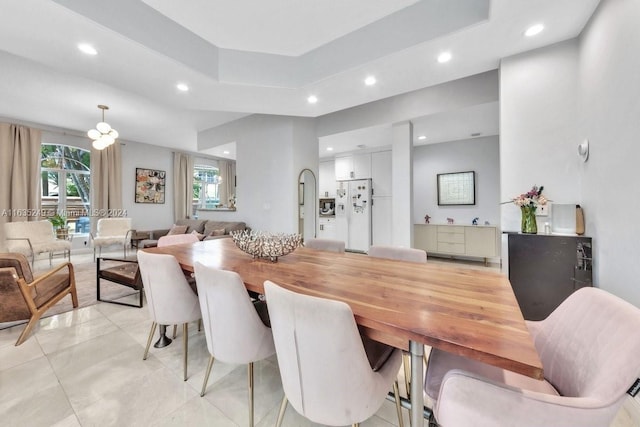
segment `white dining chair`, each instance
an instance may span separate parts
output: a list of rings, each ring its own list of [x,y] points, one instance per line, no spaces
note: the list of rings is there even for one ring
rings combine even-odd
[[[147,253],[139,250],[137,257],[146,297],[150,314],[153,320],[144,355],[143,360],[147,359],[150,346],[157,325],[183,324],[183,349],[184,353],[183,368],[183,379],[187,381],[188,339],[188,323],[201,319],[201,312],[198,298],[189,285],[176,259],[172,255]]]
[[[427,255],[426,251],[419,249],[381,245],[375,245],[370,247],[368,252],[368,256],[379,258],[418,263],[427,263]],[[403,362],[405,386],[406,393],[410,398],[410,357],[407,352],[403,352]],[[425,353],[424,360],[427,361],[426,351]]]
[[[544,320],[527,323],[543,366],[545,379],[541,381],[439,350],[433,349],[428,364],[425,382],[425,391],[435,402],[434,413],[436,421],[444,426],[457,426],[470,425],[482,427],[520,426],[524,427],[545,426],[609,426],[618,412],[629,389],[640,374],[640,309],[617,297],[597,288],[585,287],[572,294]]]
[[[305,239],[304,246],[309,248],[314,249],[339,253],[345,253],[345,242],[341,240],[327,239],[313,238]]]
[[[276,425],[281,425],[288,401],[303,416],[313,422],[329,426],[356,425],[371,417],[382,405],[389,391],[393,387],[397,403],[399,398],[397,386],[394,381],[401,363],[401,351],[396,349],[381,354],[384,360],[371,363],[366,352],[352,312],[349,306],[342,302],[295,293],[267,280],[264,285],[282,382],[285,395],[281,406]],[[397,404],[399,423],[403,426],[400,408]]]
[[[243,282],[239,275],[234,272],[215,269],[196,262],[194,266],[198,291],[198,296],[202,310],[203,323],[207,345],[210,356],[200,395],[204,396],[210,373],[215,359],[225,363],[240,364],[248,364],[249,422],[250,427],[254,425],[254,377],[253,373],[254,363],[276,354],[271,329],[264,324],[248,294]],[[254,304],[265,304],[260,300]]]
[[[192,234],[177,234],[171,235],[161,236],[158,240],[157,246],[162,247],[181,244],[194,243],[200,241],[196,235]]]
[[[427,255],[426,251],[419,249],[380,245],[374,245],[369,248],[368,255],[373,257],[411,262],[420,263],[427,263]]]

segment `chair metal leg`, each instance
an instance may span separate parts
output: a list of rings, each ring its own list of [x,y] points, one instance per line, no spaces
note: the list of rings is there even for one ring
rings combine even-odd
[[[396,409],[398,418],[398,426],[400,427],[404,427],[403,420],[402,410],[399,391],[398,380],[394,381],[393,388],[395,400]]]
[[[158,324],[154,321],[152,324],[151,328],[146,347],[143,357],[143,360],[146,360],[147,358],[152,339],[156,329],[157,325]]]
[[[198,322],[198,332],[201,332],[202,328],[202,319],[199,319]]]
[[[184,373],[183,376],[183,380],[186,381],[187,379],[187,369],[188,347],[188,323],[184,323],[183,328],[183,338],[184,354],[183,369]]]
[[[177,336],[177,325],[173,325],[173,338],[174,340]]]
[[[254,426],[254,377],[253,373],[254,369],[254,363],[250,362],[248,365],[248,380],[249,414],[249,426],[252,427]]]
[[[276,427],[280,427],[282,423],[286,409],[288,401],[286,395],[284,395],[279,411],[278,417],[276,423]]]
[[[211,354],[209,360],[205,375],[201,392],[200,397],[204,396],[206,389],[207,384],[210,374],[214,362],[214,358]]]
[[[403,351],[403,362],[402,362],[404,370],[405,390],[406,390],[407,398],[410,399],[410,366],[410,358],[408,353]]]

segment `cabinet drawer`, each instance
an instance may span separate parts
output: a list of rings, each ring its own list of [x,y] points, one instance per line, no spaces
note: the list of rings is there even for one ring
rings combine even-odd
[[[437,252],[456,254],[465,254],[465,247],[464,243],[452,243],[439,241],[437,245]]]
[[[443,243],[462,244],[464,245],[465,240],[464,229],[463,233],[447,232],[443,232],[438,229],[438,243]]]
[[[437,227],[438,233],[449,233],[460,234],[464,234],[465,227],[463,226],[438,225],[440,226]]]

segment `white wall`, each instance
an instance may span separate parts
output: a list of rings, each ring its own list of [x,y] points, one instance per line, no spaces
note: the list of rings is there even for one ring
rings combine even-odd
[[[547,196],[555,201],[581,204],[585,211],[586,235],[594,238],[594,284],[640,306],[640,289],[637,285],[640,269],[637,259],[639,238],[637,213],[640,209],[640,200],[637,196],[637,160],[640,156],[640,102],[640,57],[634,53],[640,49],[640,32],[636,29],[640,18],[640,3],[636,0],[603,0],[579,40],[573,40],[503,60],[501,68],[501,193],[503,199],[524,191],[532,184],[544,184]],[[582,163],[577,157],[577,146],[586,137],[590,142],[590,156],[587,163]],[[503,226],[510,215],[503,209]]]
[[[640,20],[640,2],[636,0],[605,0],[601,4],[581,38],[580,49],[580,88],[581,122],[579,137],[590,139],[590,156],[588,162],[580,165],[580,171],[583,178],[582,205],[585,211],[586,231],[594,240],[595,272],[599,286],[622,297],[640,307],[640,264],[638,260],[640,238],[638,213],[640,209],[638,166],[640,155],[640,55],[640,32],[637,27]]]
[[[576,39],[504,59],[501,64],[500,75],[500,147],[501,201],[507,201],[529,190],[534,185],[545,186],[544,194],[556,203],[580,203],[580,165],[576,153],[579,133],[577,116],[578,82],[578,43]],[[512,204],[506,204],[502,206],[501,223],[503,230],[520,231],[520,211]]]
[[[414,205],[414,222],[423,224],[426,213],[431,217],[431,223],[446,223],[448,217],[454,218],[456,224],[471,225],[473,218],[479,217],[481,225],[487,220],[492,225],[499,225],[500,217],[500,169],[499,138],[495,136],[487,136],[473,139],[418,146],[414,148],[413,165],[414,189],[413,193]],[[437,206],[437,174],[463,171],[476,171],[476,204],[472,206]]]
[[[200,218],[244,221],[255,230],[292,233],[298,231],[297,213],[298,175],[301,169],[305,167],[312,169],[317,176],[318,163],[317,140],[315,133],[313,120],[282,116],[253,115],[198,133],[198,149],[200,150],[235,141],[237,148],[237,212],[202,212]]]
[[[173,199],[174,195],[173,182],[173,150],[153,145],[133,142],[123,142],[121,147],[122,167],[122,187],[123,207],[132,221],[133,228],[139,230],[146,230],[170,228],[174,222],[173,213]],[[162,170],[166,172],[165,204],[147,204],[135,203],[135,176],[136,168],[141,168]]]

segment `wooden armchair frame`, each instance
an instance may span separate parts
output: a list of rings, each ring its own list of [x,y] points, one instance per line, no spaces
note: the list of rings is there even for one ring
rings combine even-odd
[[[24,278],[19,276],[15,267],[8,267],[0,268],[0,271],[7,271],[11,273],[19,288],[31,315],[25,328],[19,337],[15,345],[17,346],[21,344],[26,340],[33,328],[45,312],[68,294],[71,294],[72,302],[74,308],[78,308],[78,302],[75,279],[74,268],[70,261],[56,267],[44,274],[34,279],[31,283],[27,283]],[[32,294],[37,285],[64,269],[68,268],[69,278],[69,285],[56,294],[38,308]]]

